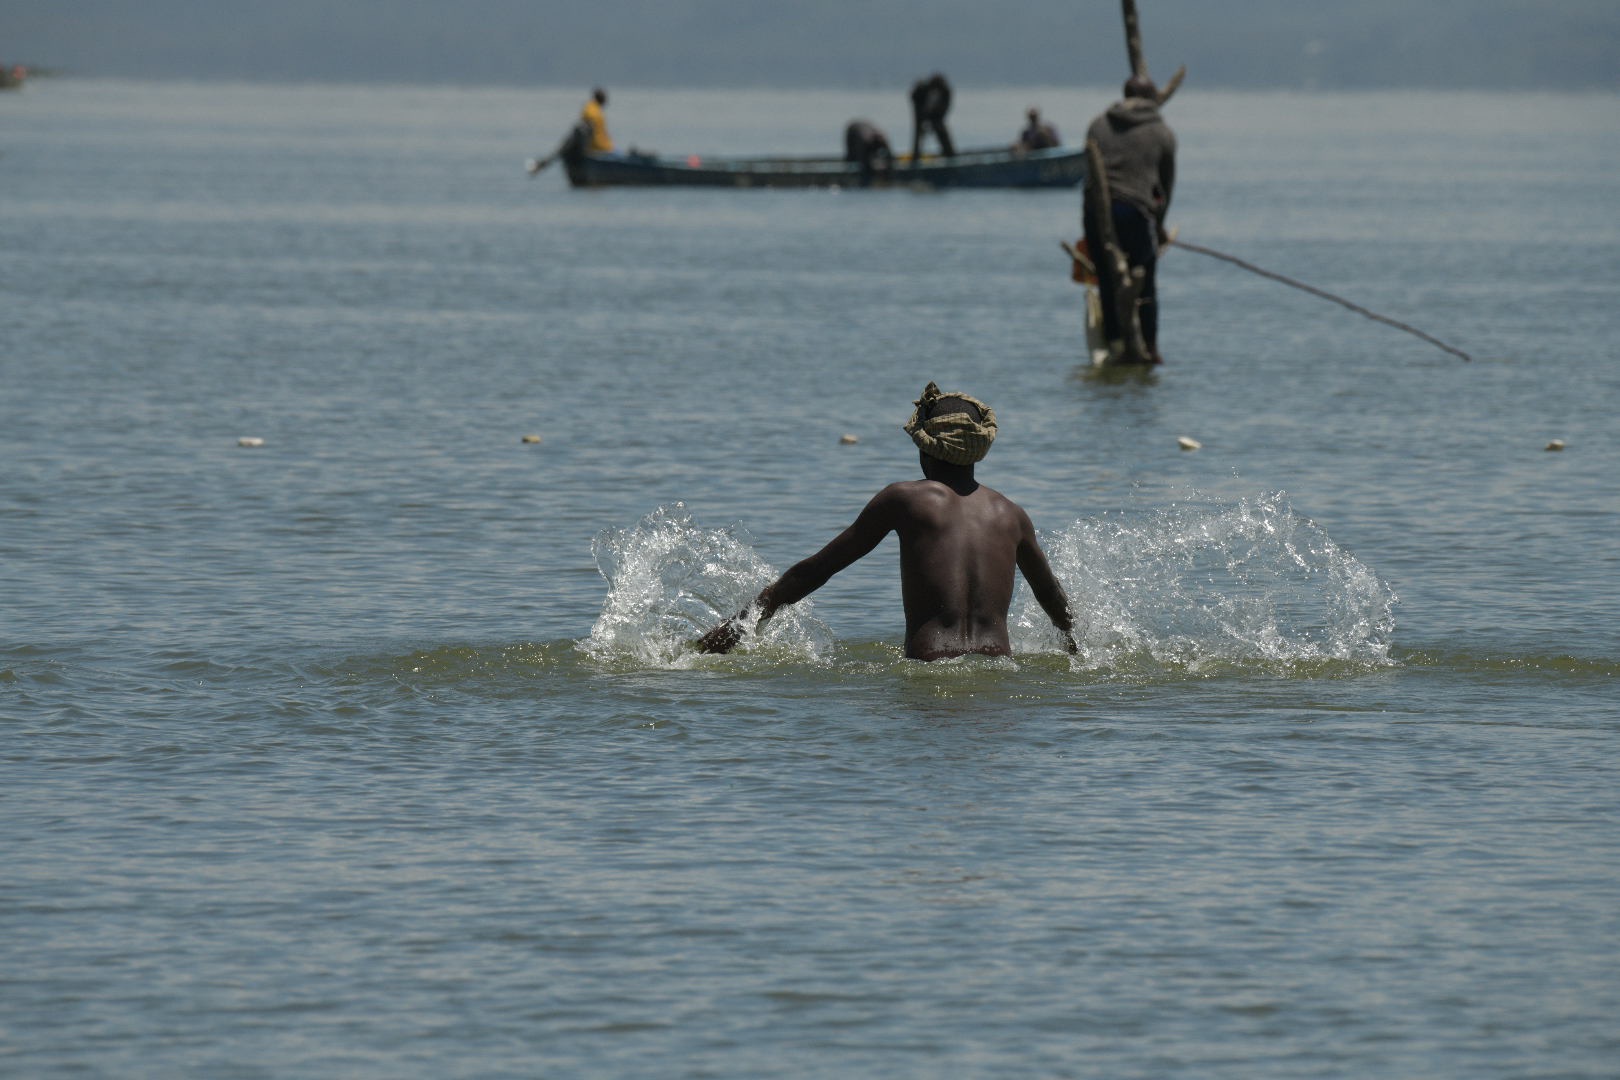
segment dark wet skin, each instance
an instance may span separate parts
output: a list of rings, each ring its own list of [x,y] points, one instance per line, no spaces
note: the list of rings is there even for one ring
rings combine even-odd
[[[1028,515],[1011,500],[974,480],[972,466],[956,466],[921,454],[925,479],[893,483],[876,494],[847,529],[815,554],[792,567],[756,598],[764,621],[780,607],[803,599],[840,571],[872,551],[892,531],[900,540],[902,591],[906,620],[905,655],[912,659],[933,660],[972,654],[1011,655],[1007,618],[1013,593],[1015,569],[1023,574],[1038,602],[1064,635],[1070,652],[1075,652],[1067,597],[1051,570]],[[695,645],[704,652],[727,652],[741,641],[745,612],[700,637]]]

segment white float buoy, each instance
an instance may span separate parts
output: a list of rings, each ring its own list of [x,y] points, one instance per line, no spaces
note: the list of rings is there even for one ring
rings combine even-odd
[[[525,444],[538,444],[542,442],[542,437],[538,434],[526,434],[521,437],[521,442]]]
[[[852,445],[860,443],[857,435],[846,433],[840,437],[839,441],[841,445]]]
[[[238,438],[238,446],[245,448],[257,448],[264,446],[264,439],[260,437],[248,436],[244,436]]]
[[[1179,448],[1184,451],[1195,451],[1202,448],[1202,444],[1198,441],[1190,437],[1182,436],[1177,439]]]
[[[1565,447],[1565,442],[1561,439],[1554,439],[1548,443],[1544,450],[1549,451],[1562,451]]]

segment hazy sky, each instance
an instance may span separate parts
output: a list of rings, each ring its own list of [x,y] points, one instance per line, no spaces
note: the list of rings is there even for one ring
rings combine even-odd
[[[1124,74],[1120,5],[1111,0],[636,0],[0,0],[0,56],[81,75],[288,80],[495,83],[527,85],[899,86],[930,70],[944,70],[960,85],[1108,84]],[[1138,0],[1150,64],[1161,79],[1185,62],[1204,86],[1346,88],[1392,86],[1620,90],[1620,0],[1357,0],[1347,5],[1308,0]]]

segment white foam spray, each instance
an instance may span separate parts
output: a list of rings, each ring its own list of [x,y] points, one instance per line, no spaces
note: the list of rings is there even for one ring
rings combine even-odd
[[[707,529],[696,526],[682,503],[658,508],[631,528],[604,530],[593,541],[593,555],[609,589],[603,608],[582,648],[596,659],[662,667],[685,666],[699,657],[689,643],[716,625],[748,607],[777,574],[737,533],[736,528]],[[800,660],[819,660],[831,651],[832,633],[813,615],[813,602],[807,599],[778,612],[768,623],[746,634],[740,648]]]
[[[1388,666],[1397,594],[1371,570],[1339,546],[1315,523],[1295,513],[1284,493],[1276,492],[1231,502],[1206,499],[1195,493],[1167,506],[1077,522],[1046,542],[1054,570],[1071,597],[1082,666],[1118,670],[1173,667],[1197,671],[1264,666],[1288,670],[1322,661],[1369,667]],[[1016,651],[1051,651],[1057,638],[1032,596],[1024,588],[1015,604],[1012,629]]]
[[[1054,571],[1071,597],[1079,669],[1128,675],[1266,669],[1281,674],[1388,666],[1397,596],[1373,571],[1335,543],[1317,524],[1297,514],[1279,491],[1231,502],[1190,494],[1168,505],[1083,519],[1044,540]],[[609,591],[583,650],[598,661],[641,667],[688,667],[700,659],[690,642],[746,607],[778,575],[733,528],[709,529],[696,526],[682,503],[659,508],[630,528],[606,530],[596,537],[592,550]],[[834,639],[807,599],[782,609],[766,624],[746,632],[739,651],[796,663],[829,663]],[[1009,624],[1016,655],[1062,654],[1059,637],[1027,588],[1020,582]]]

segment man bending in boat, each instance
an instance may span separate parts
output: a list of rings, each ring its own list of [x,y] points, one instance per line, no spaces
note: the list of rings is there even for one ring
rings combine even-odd
[[[892,483],[876,494],[848,527],[820,551],[797,564],[761,592],[752,605],[698,639],[699,650],[724,654],[739,643],[755,610],[761,624],[784,605],[803,599],[840,571],[872,551],[891,531],[899,534],[906,655],[911,659],[932,660],[972,654],[999,656],[1011,654],[1007,618],[1013,596],[1015,568],[1023,574],[1038,602],[1064,637],[1070,653],[1076,651],[1067,596],[1049,566],[1028,514],[1010,499],[976,481],[973,466],[987,454],[998,428],[991,407],[963,393],[944,394],[930,381],[905,429],[919,448],[924,479]]]
[[[868,120],[854,120],[847,125],[845,132],[845,160],[858,165],[862,181],[869,184],[877,174],[886,174],[891,170],[893,162],[893,152],[885,135]]]

